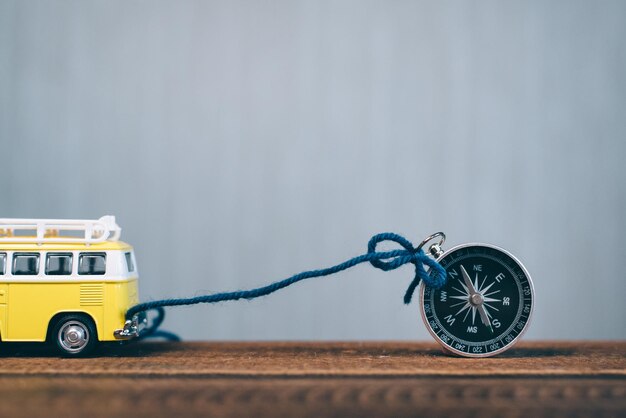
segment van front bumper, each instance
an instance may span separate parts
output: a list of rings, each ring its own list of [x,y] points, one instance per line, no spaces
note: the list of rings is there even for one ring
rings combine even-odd
[[[145,311],[133,316],[130,320],[126,320],[123,328],[114,331],[114,337],[119,340],[127,340],[138,337],[145,326],[147,322]]]

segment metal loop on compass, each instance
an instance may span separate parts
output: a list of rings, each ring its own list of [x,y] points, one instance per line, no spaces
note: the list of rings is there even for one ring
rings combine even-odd
[[[433,244],[431,248],[435,247],[436,249],[440,249],[441,247],[445,242],[446,237],[444,233],[442,232],[437,232],[427,237],[416,247],[415,252],[419,251],[421,248],[429,242],[439,237],[440,237],[440,239],[438,243]]]

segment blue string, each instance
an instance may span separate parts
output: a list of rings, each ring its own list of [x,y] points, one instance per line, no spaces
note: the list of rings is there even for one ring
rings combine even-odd
[[[133,315],[155,309],[157,310],[157,317],[147,331],[142,336],[156,336],[158,326],[162,323],[164,316],[163,307],[172,306],[190,305],[202,303],[212,303],[245,299],[249,300],[264,296],[306,279],[331,275],[368,261],[374,267],[384,271],[394,270],[406,264],[413,264],[415,268],[415,275],[404,296],[404,303],[409,304],[416,288],[422,280],[428,287],[441,288],[446,282],[446,273],[444,268],[432,258],[425,254],[423,250],[414,248],[411,242],[398,234],[390,233],[382,233],[372,237],[369,242],[367,253],[353,258],[329,268],[302,272],[283,280],[261,287],[253,289],[219,293],[188,298],[175,298],[152,301],[141,303],[130,308],[126,314],[126,319],[131,319]],[[384,241],[390,241],[399,244],[403,249],[380,252],[376,252],[377,245]],[[424,269],[424,264],[430,268],[428,272]]]

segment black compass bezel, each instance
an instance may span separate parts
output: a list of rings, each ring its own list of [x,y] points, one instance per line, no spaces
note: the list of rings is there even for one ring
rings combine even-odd
[[[444,252],[437,260],[445,266],[446,262],[451,263],[459,259],[445,260],[457,252],[474,248],[500,253],[517,267],[518,274],[514,274],[515,279],[522,292],[518,314],[512,325],[502,332],[495,338],[489,341],[483,341],[479,343],[466,341],[453,335],[447,330],[439,325],[439,319],[435,317],[433,309],[426,309],[427,304],[437,291],[427,287],[422,283],[419,291],[421,316],[429,332],[433,337],[446,351],[460,356],[476,358],[493,356],[508,350],[516,344],[527,330],[531,320],[534,308],[534,286],[530,275],[522,263],[513,255],[507,251],[495,245],[480,243],[469,243],[456,246]],[[524,295],[523,290],[527,286],[531,294]],[[510,270],[509,266],[501,261],[496,260],[508,270]],[[473,352],[474,347],[482,347],[479,352]],[[523,310],[529,305],[530,309]]]

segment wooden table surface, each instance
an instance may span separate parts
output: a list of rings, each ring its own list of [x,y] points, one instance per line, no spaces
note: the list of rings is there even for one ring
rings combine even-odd
[[[150,417],[165,416],[267,417],[271,416],[324,417],[481,416],[541,417],[572,416],[614,417],[626,416],[626,342],[527,342],[500,356],[484,359],[466,359],[443,355],[434,344],[406,342],[286,343],[166,343],[145,342],[107,347],[89,359],[64,359],[56,357],[41,346],[2,344],[0,348],[0,417],[56,416],[60,417],[85,416],[93,417],[106,416]]]

